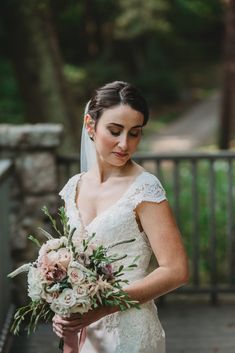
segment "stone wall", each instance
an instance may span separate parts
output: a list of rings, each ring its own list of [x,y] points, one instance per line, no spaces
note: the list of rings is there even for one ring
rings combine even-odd
[[[32,234],[44,240],[42,233],[37,229],[40,227],[49,230],[50,226],[47,218],[40,209],[46,204],[51,214],[55,215],[58,208],[58,177],[56,159],[56,151],[61,143],[63,131],[62,125],[54,124],[16,125],[2,124],[0,127],[0,158],[8,158],[13,161],[14,167],[11,189],[10,235],[13,260],[13,266],[17,267],[23,263],[34,260],[37,252],[35,245],[28,239],[28,235]],[[21,275],[13,281],[15,287],[14,294],[14,300],[17,304],[24,304],[26,297],[26,282],[24,277]]]

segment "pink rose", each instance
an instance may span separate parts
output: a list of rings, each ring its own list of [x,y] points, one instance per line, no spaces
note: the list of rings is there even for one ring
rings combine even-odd
[[[56,263],[55,265],[47,266],[42,268],[42,271],[44,276],[47,281],[52,282],[60,282],[66,278],[67,274],[66,270],[62,267],[59,267]]]

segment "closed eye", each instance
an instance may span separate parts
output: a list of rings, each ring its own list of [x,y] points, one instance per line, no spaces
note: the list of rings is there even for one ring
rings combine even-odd
[[[142,132],[142,130],[138,129],[140,130],[134,131],[129,131],[129,135],[132,137],[138,137]],[[116,131],[109,129],[111,130],[109,130],[112,135],[115,136],[119,136],[121,133],[121,131]]]
[[[140,131],[135,132],[131,132],[130,130],[129,135],[133,137],[138,137],[140,133]]]
[[[110,130],[110,133],[114,136],[119,136],[120,135],[120,131],[114,131]]]

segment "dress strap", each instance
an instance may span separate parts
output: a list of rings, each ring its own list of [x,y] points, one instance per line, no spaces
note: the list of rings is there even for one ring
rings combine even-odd
[[[148,172],[147,172],[142,175],[142,177],[137,180],[131,192],[128,196],[128,200],[133,208],[134,209],[143,201],[159,203],[165,200],[167,200],[166,193],[161,183],[158,178],[154,175]]]
[[[64,201],[66,206],[71,203],[74,204],[75,204],[75,197],[77,186],[81,177],[82,173],[79,173],[70,178],[59,193],[59,195]]]

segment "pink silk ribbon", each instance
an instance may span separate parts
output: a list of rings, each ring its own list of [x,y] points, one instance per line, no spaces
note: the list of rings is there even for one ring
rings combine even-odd
[[[87,334],[86,333],[86,326],[85,328],[81,329],[80,334],[78,346],[78,353],[80,353],[83,346],[85,342]]]
[[[64,341],[64,346],[63,353],[81,353],[81,350],[85,342],[87,334],[86,333],[86,327],[82,329],[81,330],[79,334],[79,338],[77,334],[75,340],[73,335],[72,338],[73,339],[68,339]]]

